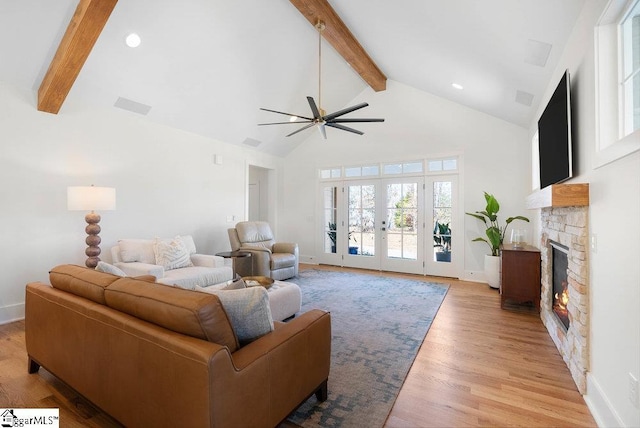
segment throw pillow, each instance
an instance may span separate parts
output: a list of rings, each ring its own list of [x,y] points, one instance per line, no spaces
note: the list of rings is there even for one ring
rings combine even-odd
[[[181,238],[190,255],[192,255],[196,253],[196,249],[194,241],[192,236],[190,235],[180,235]]]
[[[95,269],[97,271],[111,274],[122,277],[127,277],[126,273],[117,267],[102,261],[99,261]]]
[[[151,264],[155,264],[155,257],[153,247],[154,241],[147,239],[122,239],[117,242],[120,250],[120,257],[123,262],[138,262]]]
[[[230,320],[235,333],[241,345],[245,345],[274,330],[274,326],[267,291],[262,287],[252,287],[233,290],[222,290],[196,286],[194,290],[217,295]]]
[[[170,270],[180,268],[193,266],[188,251],[179,235],[172,240],[167,242],[157,239],[154,245],[155,260],[155,264],[163,266],[165,270]]]

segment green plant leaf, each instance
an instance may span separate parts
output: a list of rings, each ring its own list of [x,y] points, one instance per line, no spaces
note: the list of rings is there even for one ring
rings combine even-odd
[[[516,220],[520,220],[524,221],[529,222],[529,219],[523,216],[516,216],[514,217],[510,217],[506,219],[506,223],[507,225],[511,223],[512,221]]]
[[[500,206],[496,198],[492,195],[485,192],[485,197],[487,205],[486,208],[486,213],[487,211],[489,217],[495,216],[499,210]],[[496,219],[492,219],[493,222]]]

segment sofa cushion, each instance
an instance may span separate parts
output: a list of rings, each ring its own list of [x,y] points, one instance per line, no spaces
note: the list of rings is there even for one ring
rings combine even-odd
[[[217,284],[229,279],[232,275],[232,267],[212,268],[197,266],[183,268],[165,271],[163,278],[158,278],[157,282],[164,284],[177,286],[186,289],[193,290],[196,285],[203,286],[207,286],[213,284]]]
[[[126,273],[119,268],[115,266],[102,261],[99,261],[96,267],[95,266],[95,270],[100,272],[107,273],[121,277],[127,277]]]
[[[103,273],[90,268],[73,265],[61,265],[53,268],[49,274],[50,282],[53,287],[88,299],[101,304],[105,304],[105,296],[104,294],[105,288],[121,278],[117,276]]]
[[[218,296],[230,319],[231,323],[241,345],[245,345],[274,330],[274,325],[268,298],[267,290],[262,286],[228,290],[223,290],[210,287],[196,287],[196,291]]]
[[[230,352],[234,352],[239,346],[237,339],[228,317],[218,297],[213,295],[207,295],[165,285],[138,280],[131,278],[121,278],[111,284],[105,292],[106,304],[112,308],[179,333],[227,346]]]
[[[163,266],[165,270],[169,270],[193,266],[189,253],[185,245],[180,236],[176,236],[173,240],[168,241],[157,239],[154,243],[153,247],[155,258],[155,264]]]
[[[118,241],[118,245],[120,250],[120,257],[123,262],[140,262],[150,264],[155,264],[155,255],[153,247],[154,241],[147,239],[123,239]]]

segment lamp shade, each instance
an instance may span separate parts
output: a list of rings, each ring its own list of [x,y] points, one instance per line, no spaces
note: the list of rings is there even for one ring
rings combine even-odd
[[[115,188],[106,187],[84,186],[73,186],[67,188],[67,206],[68,210],[92,211],[97,210],[101,211],[108,210],[116,210],[116,192]]]

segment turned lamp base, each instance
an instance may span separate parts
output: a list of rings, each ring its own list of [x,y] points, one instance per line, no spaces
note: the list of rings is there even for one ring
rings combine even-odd
[[[67,209],[73,211],[91,211],[84,217],[87,224],[85,230],[88,236],[85,241],[88,246],[84,252],[88,257],[85,263],[87,267],[95,268],[100,261],[99,256],[101,252],[99,245],[102,239],[98,236],[101,230],[98,224],[102,218],[94,211],[105,210],[116,210],[116,193],[115,188],[105,187],[96,187],[92,185],[90,186],[71,186],[67,188]]]
[[[91,268],[95,268],[100,260],[99,256],[101,252],[99,245],[102,239],[98,236],[101,230],[100,226],[98,224],[101,219],[100,215],[93,212],[93,211],[85,216],[85,220],[88,224],[85,229],[85,231],[88,235],[85,241],[88,246],[85,251],[85,253],[88,257],[85,262],[86,266]]]

